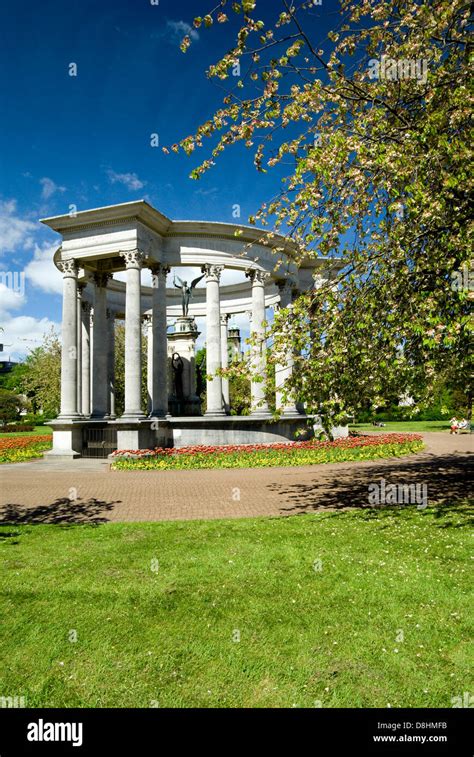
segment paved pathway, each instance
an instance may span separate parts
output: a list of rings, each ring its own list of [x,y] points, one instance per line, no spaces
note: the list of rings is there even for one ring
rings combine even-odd
[[[352,506],[367,506],[368,484],[385,478],[388,483],[427,483],[429,503],[449,497],[460,498],[469,495],[469,475],[474,447],[474,436],[431,432],[424,434],[427,449],[418,455],[383,460],[296,467],[258,469],[136,472],[110,471],[106,463],[90,460],[80,460],[69,463],[40,460],[26,463],[0,465],[0,522],[17,523],[143,521],[225,518],[286,515]]]

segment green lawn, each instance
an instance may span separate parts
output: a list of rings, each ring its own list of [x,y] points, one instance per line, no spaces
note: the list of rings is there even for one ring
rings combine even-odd
[[[0,433],[0,438],[6,437],[10,438],[20,436],[32,436],[52,434],[54,432],[50,426],[43,425],[35,426],[33,430],[24,432],[4,433]]]
[[[137,524],[4,526],[0,528],[1,592],[0,693],[4,696],[25,696],[29,707],[239,707],[388,707],[451,707],[451,698],[472,690],[470,641],[468,503],[442,508],[331,512],[285,518]]]
[[[416,432],[420,433],[430,431],[443,431],[449,434],[449,420],[443,421],[414,421],[389,421],[385,422],[385,427],[382,428],[373,426],[372,423],[358,423],[350,424],[350,429],[363,432],[368,430],[376,432]]]

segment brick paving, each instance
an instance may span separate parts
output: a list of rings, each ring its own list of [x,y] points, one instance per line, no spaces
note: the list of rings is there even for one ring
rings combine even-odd
[[[368,484],[379,481],[383,477],[389,483],[427,483],[429,504],[452,496],[456,499],[470,495],[470,478],[474,437],[469,435],[451,436],[447,433],[430,433],[423,434],[427,448],[422,453],[402,458],[296,467],[255,469],[178,471],[110,471],[106,463],[90,460],[67,462],[35,461],[0,466],[0,523],[100,522],[111,521],[148,521],[283,516],[320,510],[367,506]]]

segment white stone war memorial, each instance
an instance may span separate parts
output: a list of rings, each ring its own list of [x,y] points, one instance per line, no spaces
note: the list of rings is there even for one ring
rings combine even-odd
[[[228,366],[229,344],[236,344],[238,333],[229,334],[228,322],[231,315],[247,314],[253,338],[250,359],[252,376],[266,375],[265,308],[287,307],[296,293],[315,287],[315,282],[331,278],[336,269],[324,258],[309,257],[297,266],[291,255],[291,242],[276,234],[271,241],[272,247],[261,242],[265,232],[255,228],[225,223],[171,220],[142,200],[43,219],[44,223],[63,237],[53,260],[63,276],[61,404],[59,417],[53,422],[53,458],[105,455],[117,449],[131,450],[203,444],[243,444],[292,440],[306,423],[304,411],[293,403],[283,406],[281,389],[293,370],[290,350],[285,365],[275,367],[277,421],[265,401],[265,385],[260,381],[251,381],[251,414],[246,416],[229,415],[229,383],[215,371]],[[115,318],[125,320],[125,411],[116,418],[114,391]],[[195,357],[196,317],[205,317],[207,393],[207,409],[203,415],[196,391]],[[202,283],[189,294],[191,282],[173,279],[173,268],[190,266],[202,270]],[[242,283],[222,286],[220,282],[224,268],[242,272]],[[142,371],[147,371],[148,412],[141,405]],[[147,267],[151,273],[151,286],[142,285],[142,272]],[[142,355],[142,329],[147,333],[147,355]],[[114,279],[114,273],[125,271],[126,281]],[[166,333],[171,317],[175,324],[173,333]]]

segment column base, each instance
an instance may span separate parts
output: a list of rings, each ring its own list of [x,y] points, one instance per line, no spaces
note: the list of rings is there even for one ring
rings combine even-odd
[[[132,412],[128,412],[123,414],[118,418],[116,420],[127,422],[133,422],[147,419],[147,416],[141,411],[137,411],[136,413]]]
[[[43,460],[71,460],[81,458],[82,454],[74,450],[70,449],[63,449],[58,451],[52,450],[43,453]]]
[[[159,410],[155,410],[151,411],[147,417],[147,419],[154,420],[164,420],[170,417],[168,412],[166,411],[168,410],[157,409]]]
[[[204,415],[204,417],[223,417],[227,416],[225,410],[221,409],[222,410],[207,410]]]
[[[288,408],[282,408],[278,410],[281,416],[282,417],[286,417],[291,418],[300,417],[305,415],[304,410],[300,410],[296,407],[290,407],[292,408],[286,407]]]
[[[263,403],[256,407],[251,409],[250,415],[258,418],[262,417],[262,418],[266,417],[267,418],[272,416],[272,413],[268,407],[268,405]]]

